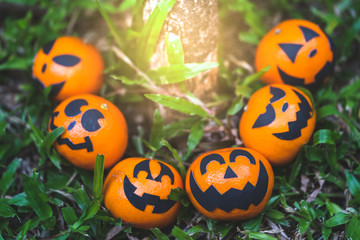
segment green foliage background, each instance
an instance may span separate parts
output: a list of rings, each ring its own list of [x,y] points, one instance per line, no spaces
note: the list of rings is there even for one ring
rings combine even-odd
[[[220,30],[219,63],[184,63],[181,39],[168,37],[166,47],[170,65],[156,69],[149,69],[149,62],[152,55],[165,18],[176,0],[162,0],[147,22],[142,22],[141,12],[142,0],[105,1],[72,0],[0,0],[0,231],[0,239],[121,239],[125,238],[180,239],[360,239],[360,7],[355,0],[332,1],[326,0],[286,1],[282,0],[262,1],[238,0],[231,1],[219,0]],[[265,210],[258,216],[247,221],[231,222],[219,222],[208,219],[197,213],[188,201],[183,191],[173,191],[170,197],[182,202],[183,206],[176,223],[165,229],[139,230],[112,217],[102,203],[102,182],[108,171],[103,170],[103,157],[98,155],[95,173],[75,168],[57,154],[51,145],[63,132],[63,127],[47,134],[47,122],[56,103],[48,98],[49,88],[40,94],[31,81],[32,60],[38,50],[47,42],[65,34],[84,36],[94,31],[105,36],[107,48],[101,50],[106,62],[106,83],[100,94],[117,104],[121,108],[136,108],[145,103],[149,104],[153,101],[185,114],[183,120],[170,124],[165,124],[158,110],[153,111],[148,125],[130,126],[130,144],[126,155],[154,157],[172,163],[184,177],[187,166],[197,154],[210,149],[233,146],[238,137],[233,132],[247,100],[255,90],[263,85],[257,80],[267,69],[254,73],[252,57],[240,55],[245,48],[253,54],[260,39],[276,22],[290,18],[303,18],[318,23],[335,42],[337,61],[335,71],[326,85],[312,95],[317,111],[316,130],[310,143],[304,147],[294,162],[287,166],[274,168],[276,178],[273,194]],[[212,102],[204,103],[185,89],[179,96],[173,97],[161,94],[164,85],[171,83],[182,83],[193,76],[218,66],[219,70],[218,78],[222,88],[214,92]],[[231,60],[229,51],[226,47],[229,35],[235,38],[231,42],[238,61]],[[132,18],[132,26],[126,26],[114,20],[126,16]]]

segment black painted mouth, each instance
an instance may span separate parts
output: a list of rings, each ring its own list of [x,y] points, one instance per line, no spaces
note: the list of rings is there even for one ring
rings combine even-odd
[[[164,213],[168,211],[175,205],[176,201],[171,200],[167,199],[162,199],[158,196],[146,193],[145,192],[142,196],[138,196],[135,192],[137,188],[132,184],[126,175],[125,174],[124,183],[124,191],[127,198],[132,205],[136,208],[142,211],[144,211],[147,205],[151,205],[154,206],[152,213],[155,213],[159,214]]]
[[[62,81],[62,82],[54,84],[50,84],[51,88],[49,95],[52,97],[53,97],[57,96],[62,89],[65,83],[65,81]],[[36,87],[42,90],[45,89],[45,85],[38,79],[39,78],[33,77],[34,82]]]
[[[93,151],[93,146],[91,140],[89,136],[85,136],[87,137],[84,137],[84,141],[83,143],[75,144],[68,138],[58,138],[57,141],[58,144],[61,145],[65,144],[66,145],[71,149],[73,150],[77,150],[86,149],[88,153]],[[53,112],[51,116],[50,124],[49,126],[50,130],[54,130],[57,128],[59,128],[54,124],[54,120],[59,114],[59,112]]]
[[[210,186],[209,188],[204,191],[200,188],[196,181],[194,177],[193,171],[191,171],[189,183],[191,191],[196,201],[205,209],[210,212],[217,208],[229,213],[231,210],[236,209],[247,210],[251,204],[256,206],[260,204],[263,200],[267,192],[269,179],[267,171],[262,162],[258,159],[259,167],[258,180],[255,186],[248,182],[242,190],[231,188],[223,194],[219,193],[219,192],[214,186]],[[251,154],[244,150],[234,150],[230,156],[230,162],[235,162],[236,156],[241,156],[245,157],[249,160],[249,164],[256,165],[256,160]],[[217,154],[213,154],[206,157],[212,156],[211,158],[217,157],[213,160],[217,161],[221,164],[224,164],[221,156]],[[211,161],[210,157],[209,159],[203,159],[205,162],[205,170],[207,164]]]

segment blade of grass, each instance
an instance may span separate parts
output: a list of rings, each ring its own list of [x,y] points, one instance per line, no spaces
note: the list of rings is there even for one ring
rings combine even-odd
[[[205,71],[210,70],[218,66],[218,63],[214,62],[205,62],[203,63],[196,63],[180,64],[176,64],[168,66],[161,67],[151,71],[148,74],[151,79],[158,85],[163,85],[177,83],[182,82],[195,76]]]
[[[123,49],[124,45],[123,41],[121,40],[120,35],[118,32],[116,27],[114,23],[106,12],[102,7],[99,1],[100,0],[96,0],[97,7],[100,13],[106,22],[116,42],[120,49]]]
[[[93,187],[94,200],[99,201],[102,197],[103,180],[104,168],[104,155],[100,155],[98,154],[96,158],[95,166],[94,170],[94,174]]]
[[[24,191],[26,194],[27,199],[35,212],[40,218],[42,221],[51,217],[53,213],[51,208],[47,202],[47,195],[41,191],[36,181],[32,178],[28,177],[25,175],[23,175],[23,183]]]
[[[193,116],[193,115],[197,115],[203,117],[212,117],[210,114],[201,107],[181,98],[158,94],[145,94],[145,97],[151,100],[167,107],[174,110]]]
[[[136,59],[136,65],[141,69],[146,69],[155,50],[156,45],[164,22],[168,13],[172,8],[176,1],[177,0],[162,0],[154,9],[149,18],[145,24],[140,34],[137,50]]]
[[[15,159],[8,165],[6,170],[1,177],[0,184],[0,195],[2,198],[14,181],[15,180],[14,176],[17,169],[21,162],[21,159]]]

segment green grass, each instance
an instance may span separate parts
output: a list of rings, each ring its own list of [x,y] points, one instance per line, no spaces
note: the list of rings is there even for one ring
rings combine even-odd
[[[304,18],[315,22],[321,26],[332,39],[336,48],[337,61],[335,71],[327,83],[312,95],[317,111],[316,129],[310,143],[304,146],[295,161],[285,167],[274,167],[275,183],[273,194],[264,211],[253,219],[235,222],[219,222],[204,217],[193,208],[183,191],[173,191],[171,198],[181,201],[183,206],[175,224],[165,229],[139,230],[111,216],[104,206],[102,200],[102,182],[109,170],[103,170],[103,156],[98,156],[95,172],[74,168],[50,146],[65,129],[60,128],[48,135],[47,130],[48,119],[56,103],[48,98],[49,89],[41,93],[35,87],[31,79],[32,60],[38,50],[47,42],[64,34],[77,35],[106,30],[105,39],[110,48],[102,52],[106,62],[106,83],[100,94],[114,102],[122,109],[140,109],[136,113],[126,110],[126,119],[132,122],[133,114],[142,115],[146,120],[136,126],[131,122],[129,146],[125,155],[155,157],[171,163],[184,176],[186,169],[197,154],[210,149],[233,146],[237,137],[230,131],[237,128],[237,122],[249,96],[263,84],[257,79],[267,68],[255,74],[243,65],[228,64],[230,53],[223,50],[228,39],[220,38],[218,63],[184,63],[183,52],[180,39],[167,36],[166,51],[170,65],[156,69],[149,68],[149,62],[165,18],[176,1],[164,0],[146,23],[142,22],[140,7],[143,1],[139,0],[108,1],[62,0],[47,1],[39,0],[7,0],[0,3],[0,7],[12,6],[0,16],[0,239],[122,239],[148,237],[152,239],[278,239],[286,236],[290,239],[360,239],[360,13],[360,7],[354,0],[336,1],[292,1],[274,0],[269,2],[244,0],[219,0],[221,33],[225,35],[227,29],[235,30],[232,48],[248,48],[254,53],[259,40],[273,25],[273,21],[291,18]],[[213,101],[204,103],[184,89],[179,98],[161,94],[164,85],[175,82],[182,83],[201,72],[219,66],[218,80],[223,88],[219,91],[214,90]],[[183,120],[167,124],[157,109],[149,115],[141,105],[152,103],[149,99],[184,114]],[[131,27],[126,26],[118,19],[126,13],[134,20]],[[241,60],[253,67],[253,57],[248,56]],[[76,21],[73,29],[68,26],[70,21]]]

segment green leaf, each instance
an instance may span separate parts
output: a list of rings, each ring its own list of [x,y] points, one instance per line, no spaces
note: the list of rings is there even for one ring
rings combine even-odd
[[[179,187],[176,188],[171,190],[170,194],[168,195],[168,199],[170,199],[176,201],[181,202],[183,206],[188,207],[189,205],[189,200],[188,202],[187,194],[185,190]]]
[[[304,147],[301,147],[300,151],[297,156],[295,161],[291,169],[291,172],[289,178],[289,185],[293,185],[302,167],[302,165],[304,158],[305,153],[304,151]]]
[[[244,221],[242,225],[243,228],[247,230],[256,231],[258,231],[262,222],[263,218],[263,215],[261,214],[255,217]]]
[[[162,27],[168,13],[172,8],[176,1],[177,0],[162,0],[154,9],[151,14],[144,26],[140,34],[139,41],[137,45],[136,60],[136,65],[141,69],[145,69],[148,65],[153,54],[155,50]]]
[[[189,117],[164,126],[164,138],[166,139],[182,135],[188,132],[185,130],[190,130],[193,125],[201,119],[201,118],[196,116],[194,117]]]
[[[255,239],[270,240],[277,240],[277,238],[271,236],[263,233],[257,232],[250,232],[249,235],[249,237]]]
[[[173,227],[175,228],[173,228],[171,233],[172,235],[173,236],[178,239],[187,240],[192,240],[193,238],[187,233],[183,231],[183,230],[176,226]]]
[[[61,208],[62,214],[64,218],[64,219],[68,226],[69,226],[75,223],[78,219],[78,218],[74,210],[71,206],[68,206]]]
[[[214,62],[206,62],[202,63],[197,63],[179,64],[161,67],[150,71],[147,75],[158,85],[172,84],[182,82],[193,77],[194,77],[202,72],[212,69],[218,66],[218,63]]]
[[[192,227],[187,231],[188,234],[192,236],[193,235],[195,235],[199,233],[204,233],[208,232],[207,228],[201,225],[196,225]]]
[[[94,171],[93,189],[94,199],[97,200],[101,199],[102,197],[103,180],[104,170],[104,155],[100,155],[98,154],[96,158],[95,166]]]
[[[26,239],[26,234],[29,229],[31,223],[31,219],[27,221],[21,228],[21,230],[17,236],[16,240],[18,240],[22,239],[22,240]]]
[[[53,213],[51,208],[47,202],[47,200],[45,196],[47,196],[45,193],[41,192],[37,181],[36,181],[32,178],[30,178],[25,175],[23,175],[23,182],[24,192],[26,193],[27,199],[29,202],[32,208],[35,212],[40,218],[42,221],[51,217]]]
[[[24,193],[20,193],[16,195],[15,196],[8,200],[8,204],[17,206],[21,207],[26,206],[30,206],[30,202],[27,199],[27,197],[25,193],[23,192]]]
[[[96,0],[97,7],[100,13],[106,22],[116,42],[121,49],[123,48],[124,44],[121,38],[120,39],[120,34],[118,33],[117,28],[113,21],[112,20],[106,12],[102,7],[102,6],[99,2],[99,0]]]
[[[266,66],[266,67],[253,74],[246,77],[243,81],[241,85],[243,85],[247,86],[255,81],[256,81],[269,70],[270,70],[270,66]]]
[[[169,240],[169,239],[166,234],[165,234],[158,228],[154,228],[152,229],[151,230],[151,231],[155,236],[156,239],[161,240]]]
[[[354,175],[347,171],[345,171],[347,187],[348,185],[349,189],[353,196],[354,196],[359,199],[360,199],[360,182],[356,179]]]
[[[347,227],[345,233],[346,231],[346,239],[357,239],[360,235],[360,223],[359,216],[356,216],[352,218]]]
[[[47,154],[49,154],[50,150],[51,147],[58,137],[59,137],[64,133],[65,129],[64,127],[59,127],[55,129],[43,138],[42,144],[41,147],[41,152]]]
[[[197,115],[203,117],[211,117],[209,113],[204,110],[203,108],[188,101],[177,97],[167,96],[169,95],[153,94],[145,94],[145,97],[164,106],[177,111],[193,116],[193,115]]]
[[[171,146],[169,142],[168,143],[165,139],[161,139],[161,143],[162,145],[167,147],[171,152],[173,156],[178,162],[179,167],[180,171],[180,176],[181,174],[182,179],[184,179],[186,174],[186,170],[184,164],[183,164],[179,155],[176,149],[175,149]]]
[[[271,219],[278,219],[276,220],[282,219],[286,216],[281,212],[277,210],[273,209],[268,209],[265,213],[266,217],[270,218]]]
[[[326,207],[330,214],[332,216],[337,213],[342,211],[342,208],[335,203],[331,202],[326,202]]]
[[[17,169],[21,162],[21,159],[15,159],[8,165],[6,170],[1,177],[0,182],[0,196],[4,196],[7,191],[13,182],[14,182],[15,178],[14,176]]]
[[[12,217],[16,215],[16,211],[6,203],[5,199],[0,199],[0,216],[6,218]]]
[[[313,136],[313,146],[315,146],[319,144],[324,144],[335,145],[335,141],[336,137],[333,131],[332,131],[328,129],[321,129],[317,131],[316,131]]]
[[[176,35],[173,33],[169,33],[166,37],[166,51],[169,64],[172,65],[180,64],[183,65],[184,63],[184,56],[183,49],[180,37]]]
[[[228,109],[227,111],[227,115],[232,116],[239,112],[244,106],[245,105],[244,103],[243,96],[239,95],[241,96],[239,96],[233,101],[231,105]]]
[[[164,136],[164,129],[163,120],[160,113],[158,109],[157,108],[154,112],[152,130],[151,128],[150,139],[149,141],[151,146],[153,146],[156,150],[160,149],[161,145],[160,141]]]
[[[186,156],[187,158],[196,147],[199,143],[203,135],[204,123],[202,120],[200,120],[192,126],[187,142],[188,151],[187,152]]]
[[[79,206],[81,210],[85,211],[87,207],[90,203],[90,199],[83,186],[82,186],[76,190],[73,194],[73,196],[77,205]]]
[[[322,226],[322,234],[325,240],[329,238],[331,234],[332,230],[332,229],[325,226]]]
[[[351,215],[343,212],[339,212],[325,222],[325,226],[328,227],[333,227],[341,225],[348,223],[351,219]]]

